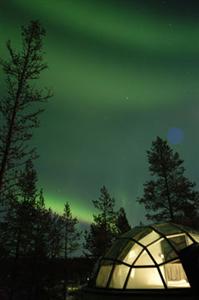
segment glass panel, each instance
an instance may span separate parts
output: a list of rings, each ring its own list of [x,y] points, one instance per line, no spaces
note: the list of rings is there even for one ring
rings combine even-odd
[[[143,245],[146,246],[159,238],[160,238],[160,235],[154,231],[152,231],[152,232],[148,234],[148,235],[138,241]]]
[[[179,251],[187,247],[187,244],[185,234],[181,234],[183,235],[178,235],[170,237],[170,235],[168,238],[171,243],[177,251]]]
[[[186,276],[185,272],[181,263],[178,259],[177,261],[165,264],[164,267],[165,271],[165,275],[166,281],[168,288],[182,288],[182,287],[186,288],[190,287],[190,285]]]
[[[186,242],[188,246],[194,243],[188,235],[185,235],[186,241]]]
[[[139,240],[150,233],[152,230],[152,229],[148,227],[144,227],[140,226],[142,227],[136,227],[129,231],[123,234],[121,237],[126,238],[132,238],[138,241]]]
[[[96,286],[99,287],[106,287],[109,277],[111,271],[113,266],[111,265],[102,265],[100,268],[99,272],[96,279]]]
[[[114,261],[110,260],[103,259],[102,261],[101,259],[100,265],[111,265],[114,263],[112,262]]]
[[[164,265],[160,266],[159,265],[159,269],[161,273],[165,283],[166,283],[165,274],[165,270]]]
[[[144,250],[143,252],[135,263],[134,265],[136,266],[140,265],[138,266],[142,265],[145,266],[143,265],[147,266],[146,265],[154,266],[154,262],[153,261],[146,251]],[[146,267],[146,273],[148,269]]]
[[[184,232],[183,231],[183,230],[174,226],[174,225],[167,223],[163,223],[165,224],[156,224],[152,226],[164,235],[175,234]]]
[[[162,252],[164,261],[166,261],[177,258],[178,256],[174,249],[171,246],[167,241],[168,240],[164,239],[161,242]]]
[[[178,224],[177,226],[181,228],[182,232],[186,232],[184,233],[188,232],[189,234],[192,233],[198,235],[199,235],[199,231],[196,230],[189,227],[190,226],[186,226],[182,225],[184,226]]]
[[[127,285],[127,289],[141,289],[162,288],[160,289],[164,288],[164,286],[158,271],[157,268],[153,267],[151,268],[133,268],[131,271]]]
[[[192,232],[188,233],[192,236],[195,241],[199,243],[199,234],[191,233]]]
[[[134,245],[130,250],[126,256],[123,260],[124,262],[130,264],[131,266],[139,254],[143,249],[142,247],[137,244],[134,244]]]
[[[162,243],[163,239],[162,239],[158,241],[149,246],[148,245],[148,249],[151,254],[155,260],[157,264],[160,264],[164,262],[165,261],[164,259],[164,255],[162,249]]]
[[[142,228],[142,231],[141,231],[134,236],[132,237],[135,239],[138,241],[139,241],[144,237],[151,233],[152,229],[148,227],[144,228]]]
[[[133,252],[130,250],[135,249],[133,248],[137,245],[132,241],[128,241],[128,242],[121,252],[117,258],[118,259],[127,263],[132,264],[132,262],[133,256],[132,259],[125,260],[127,259],[125,258],[129,256],[129,253]],[[131,258],[131,254],[130,257],[128,258]]]
[[[125,239],[119,239],[115,241],[113,245],[107,253],[106,253],[105,257],[113,259],[119,258],[117,257],[121,256],[121,253],[123,253],[123,249],[125,249],[125,247],[128,247],[129,240]],[[124,256],[126,255],[125,253]]]
[[[127,275],[129,271],[129,267],[126,266],[121,264],[122,265],[116,265],[113,272],[111,280],[109,287],[110,288],[118,288],[122,289],[124,285]]]
[[[123,234],[121,237],[130,238],[134,238],[136,236],[143,236],[149,233],[150,233],[150,231],[152,230],[147,227],[140,226],[136,226],[136,227]]]
[[[136,227],[128,231],[121,235],[122,238],[131,238],[135,236],[135,235],[141,231],[143,231],[143,227]]]

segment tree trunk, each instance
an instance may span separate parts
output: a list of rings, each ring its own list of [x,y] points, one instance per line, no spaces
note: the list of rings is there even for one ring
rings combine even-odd
[[[24,81],[25,80],[24,78],[29,59],[30,51],[30,46],[32,41],[33,35],[33,33],[31,33],[30,38],[28,42],[28,45],[26,54],[23,67],[22,70],[21,75],[18,80],[18,84],[16,93],[15,102],[9,127],[7,134],[6,141],[5,149],[3,153],[0,170],[0,196],[3,186],[3,179],[5,175],[6,167],[7,164],[9,159],[9,153],[11,145],[13,133],[14,126],[16,118],[18,106],[19,104],[21,93],[23,89]]]
[[[19,255],[20,248],[20,244],[21,232],[19,232],[18,235],[17,239],[17,243],[15,252],[15,256],[14,260],[13,265],[11,276],[10,295],[9,298],[11,300],[15,299],[14,298],[14,296],[15,286],[17,278],[17,267],[19,266],[17,266]]]

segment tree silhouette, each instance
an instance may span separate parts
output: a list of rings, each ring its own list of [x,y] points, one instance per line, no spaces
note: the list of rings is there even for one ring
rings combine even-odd
[[[149,169],[152,179],[144,184],[144,195],[138,199],[138,203],[144,204],[145,208],[148,212],[146,216],[149,220],[158,221],[172,221],[194,226],[197,218],[197,212],[199,201],[199,192],[194,190],[195,184],[187,179],[184,174],[183,160],[179,158],[179,154],[171,149],[167,142],[158,137],[152,144],[151,150],[147,151],[149,165]]]
[[[116,222],[116,213],[114,210],[115,201],[108,192],[107,188],[104,185],[100,190],[101,194],[98,200],[93,200],[93,205],[94,203],[95,208],[99,210],[99,214],[93,216],[94,222],[90,226],[90,231],[85,231],[85,243],[84,247],[88,254],[89,255],[94,258],[97,258],[105,254],[105,253],[111,245],[114,238],[117,233]]]
[[[116,221],[116,225],[118,234],[119,235],[126,232],[131,229],[131,225],[130,227],[126,214],[126,213],[123,207],[121,207],[117,213]]]
[[[70,206],[68,202],[66,202],[64,208],[64,212],[62,216],[63,228],[63,245],[65,266],[64,283],[64,288],[63,299],[66,299],[68,284],[68,266],[67,266],[69,255],[70,257],[72,253],[77,250],[79,246],[80,234],[77,229],[76,226],[78,222],[76,218],[73,217],[71,211]]]
[[[25,166],[24,170],[20,170],[18,178],[18,184],[17,184],[20,191],[20,195],[24,201],[27,200],[32,201],[30,200],[34,201],[36,197],[36,191],[37,175],[36,171],[34,168],[32,160],[28,159],[25,165]]]
[[[32,162],[28,160],[22,171],[21,169],[18,180],[17,192],[9,196],[8,206],[4,217],[0,223],[0,262],[6,261],[10,263],[10,268],[6,268],[4,279],[0,278],[0,286],[7,286],[9,293],[9,299],[20,299],[22,294],[26,294],[28,299],[40,299],[41,294],[48,285],[45,272],[40,270],[46,260],[51,259],[53,254],[61,255],[62,249],[62,237],[63,223],[61,217],[56,215],[50,210],[45,208],[45,203],[42,189],[38,192],[36,185],[37,179],[37,175]]]
[[[19,184],[17,189],[18,193],[13,196],[9,199],[9,203],[5,219],[7,238],[6,245],[9,255],[13,260],[12,268],[10,275],[10,300],[14,299],[16,293],[20,288],[21,275],[19,271],[20,262],[22,258],[27,257],[33,257],[35,238],[35,230],[37,221],[36,206],[36,201],[37,196],[36,191],[36,180],[37,176],[31,161],[27,161],[23,171],[21,171],[18,182]]]
[[[47,66],[43,61],[43,56],[42,43],[45,32],[38,21],[33,21],[26,27],[22,27],[22,47],[21,51],[14,50],[9,40],[7,43],[7,48],[9,56],[8,61],[0,59],[0,63],[6,76],[7,96],[1,99],[0,106],[0,117],[1,121],[0,136],[0,200],[3,201],[3,196],[7,190],[16,184],[17,172],[22,164],[29,159],[33,160],[36,156],[36,152],[35,149],[29,146],[28,142],[32,136],[32,129],[39,126],[39,114],[44,110],[38,105],[46,101],[52,94],[48,91],[43,91],[35,86],[35,79],[39,79],[41,72],[47,68]]]

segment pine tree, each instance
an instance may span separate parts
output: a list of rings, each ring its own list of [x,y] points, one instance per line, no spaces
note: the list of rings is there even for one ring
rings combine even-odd
[[[80,234],[77,229],[76,226],[78,223],[78,222],[77,218],[73,217],[72,214],[70,206],[68,202],[66,202],[64,208],[64,212],[62,216],[63,227],[64,245],[64,258],[66,258],[67,259],[73,252],[77,250],[79,246],[79,242]]]
[[[32,162],[28,160],[23,170],[21,170],[17,181],[18,185],[15,194],[9,193],[8,205],[4,218],[0,223],[0,261],[9,262],[8,266],[1,268],[2,274],[5,276],[0,276],[0,285],[5,286],[9,291],[9,299],[21,298],[25,297],[28,299],[43,299],[42,294],[46,292],[53,284],[57,284],[56,280],[49,283],[48,276],[45,271],[44,266],[49,259],[60,258],[63,253],[63,220],[61,216],[53,213],[51,209],[46,209],[45,205],[45,201],[42,188],[39,192],[36,185],[37,181],[37,174]]]
[[[18,171],[25,161],[36,158],[36,151],[28,143],[32,136],[32,129],[39,126],[39,114],[44,110],[38,105],[44,103],[51,95],[50,91],[45,92],[35,86],[35,79],[39,79],[41,72],[47,68],[47,66],[43,61],[43,56],[42,43],[45,32],[38,21],[33,21],[26,27],[22,27],[22,47],[21,51],[14,50],[9,40],[7,43],[7,48],[9,56],[9,60],[0,60],[0,63],[6,76],[7,96],[1,99],[0,104],[0,117],[1,121],[0,134],[0,200],[3,202],[6,191],[16,184],[16,178],[18,174]]]
[[[10,194],[6,213],[5,218],[1,224],[5,224],[4,229],[7,236],[5,246],[7,250],[8,256],[13,261],[12,268],[9,276],[10,278],[10,299],[14,299],[16,291],[18,293],[22,285],[22,281],[28,278],[27,274],[21,274],[24,272],[19,272],[22,260],[26,258],[26,259],[31,257],[33,250],[34,229],[36,212],[36,201],[37,193],[36,187],[37,175],[33,165],[30,160],[26,162],[24,169],[20,171],[17,182],[17,188],[14,194]],[[29,270],[29,275],[31,272]]]
[[[63,232],[63,221],[62,217],[58,214],[49,209],[48,211],[49,215],[50,222],[49,226],[48,235],[48,244],[47,242],[48,248],[48,257],[51,259],[55,259],[61,257],[63,253],[63,248],[62,246],[63,242],[63,238],[64,236],[62,230]]]
[[[183,166],[183,160],[179,158],[179,154],[171,149],[167,142],[158,137],[152,144],[151,150],[147,151],[149,165],[149,169],[152,179],[144,184],[144,195],[138,199],[138,203],[144,204],[145,208],[148,212],[146,216],[149,220],[158,221],[169,221],[178,222],[194,226],[196,221],[199,201],[199,192],[194,190],[195,184],[187,179],[184,175],[185,170]]]
[[[31,161],[30,159],[26,161],[25,168],[19,172],[18,179],[18,184],[17,184],[20,191],[20,196],[23,200],[24,201],[31,201],[31,199],[34,203],[36,197],[36,193],[37,189],[36,190],[37,178],[37,174],[35,169],[34,168],[32,160]]]
[[[131,225],[130,227],[126,214],[126,213],[123,207],[121,207],[117,213],[116,224],[118,235],[119,235],[128,231],[131,229]]]
[[[15,298],[17,292],[18,294],[22,289],[26,290],[26,293],[32,296],[37,294],[40,286],[43,282],[42,274],[38,272],[39,266],[42,260],[46,259],[48,255],[48,247],[49,235],[50,217],[48,212],[45,208],[44,199],[42,190],[37,193],[36,181],[37,183],[37,174],[34,168],[33,163],[29,160],[22,171],[20,172],[18,180],[17,193],[10,195],[9,203],[3,224],[4,224],[4,231],[6,235],[6,241],[4,246],[8,254],[8,258],[12,260],[12,269],[9,275],[10,281],[9,285],[10,291],[10,299]],[[29,290],[26,289],[29,285]]]
[[[107,187],[103,186],[100,191],[101,192],[100,196],[98,200],[93,200],[93,205],[94,203],[95,208],[99,210],[99,214],[93,216],[94,222],[90,226],[90,231],[85,231],[85,243],[84,247],[90,257],[97,258],[104,255],[113,242],[113,240],[117,233],[116,222],[116,213],[114,210],[115,202],[114,198],[112,198],[108,192]]]
[[[65,300],[66,299],[68,284],[68,273],[69,271],[67,266],[68,260],[68,259],[71,255],[75,251],[79,248],[80,236],[80,234],[76,227],[78,221],[74,216],[73,218],[69,203],[67,202],[66,201],[64,208],[64,212],[62,216],[63,228],[63,250],[65,264],[64,285],[63,289],[64,289],[63,295],[63,299]]]

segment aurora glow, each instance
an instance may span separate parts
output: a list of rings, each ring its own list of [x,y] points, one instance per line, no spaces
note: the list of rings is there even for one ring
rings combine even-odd
[[[169,140],[185,161],[185,167],[190,178],[198,183],[199,178],[197,162],[199,147],[197,132],[199,115],[199,5],[198,1],[172,0],[66,0],[12,0],[1,3],[0,16],[1,23],[0,30],[1,42],[0,49],[1,56],[5,55],[5,41],[9,38],[19,46],[19,27],[32,19],[39,19],[48,32],[45,43],[46,57],[49,69],[40,80],[42,84],[52,87],[55,95],[48,105],[42,117],[41,127],[35,132],[34,141],[40,155],[37,165],[41,185],[45,191],[47,204],[56,210],[61,212],[64,201],[69,201],[75,214],[81,221],[90,222],[92,218],[93,208],[91,200],[98,197],[100,188],[104,183],[116,199],[117,207],[124,205],[131,223],[136,224],[143,218],[144,212],[142,207],[136,203],[136,198],[142,194],[143,184],[149,177],[146,158],[146,152],[157,135]],[[179,128],[185,137],[178,144],[169,138],[168,133],[171,128]]]
[[[63,214],[64,206],[64,204],[65,202],[69,202],[71,207],[71,211],[72,211],[74,217],[77,217],[79,221],[84,223],[88,223],[92,222],[92,216],[88,211],[85,207],[83,201],[82,201],[75,199],[70,198],[72,197],[65,198],[67,197],[57,199],[57,197],[52,195],[48,195],[44,195],[48,205],[53,208],[53,210],[59,214]]]

